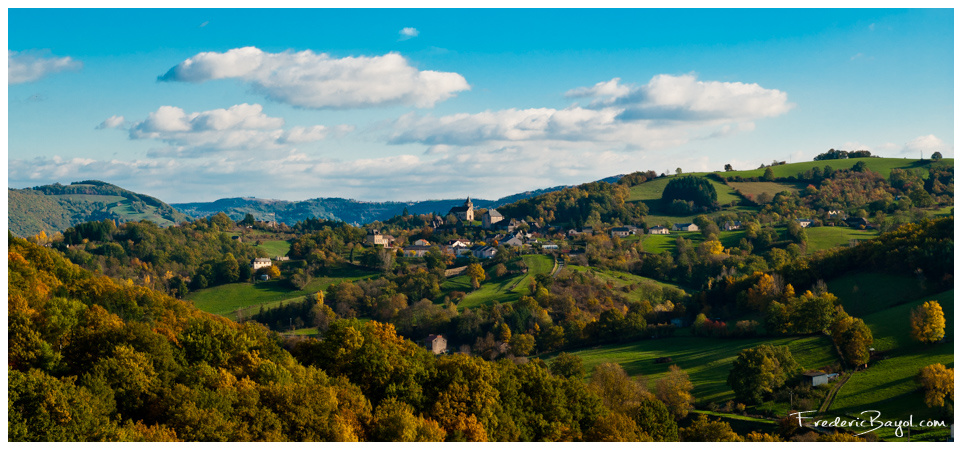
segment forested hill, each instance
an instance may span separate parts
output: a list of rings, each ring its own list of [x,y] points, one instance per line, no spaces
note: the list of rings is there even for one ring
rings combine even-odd
[[[630,399],[610,392],[629,392],[634,383],[621,369],[602,381],[585,384],[582,371],[567,370],[555,363],[550,369],[543,361],[492,362],[462,354],[436,357],[411,341],[399,337],[390,323],[334,320],[323,340],[284,341],[254,321],[241,324],[205,313],[157,291],[97,275],[75,266],[55,251],[9,237],[8,358],[8,440],[13,441],[523,441],[652,441],[677,441],[679,429],[663,402],[637,389]]]
[[[311,218],[343,221],[349,223],[365,224],[375,221],[384,221],[402,214],[406,208],[409,214],[421,214],[438,213],[443,216],[453,207],[463,205],[465,199],[455,199],[402,202],[369,202],[340,198],[318,198],[301,201],[274,200],[251,198],[227,198],[212,202],[180,203],[171,204],[176,208],[193,217],[207,217],[223,212],[235,220],[242,220],[247,213],[252,214],[256,220],[275,220],[282,223],[291,224]],[[564,185],[533,191],[528,191],[501,198],[497,200],[472,199],[475,209],[496,208],[520,200],[563,189]]]
[[[106,219],[112,219],[119,222],[150,220],[161,226],[168,226],[187,220],[187,216],[162,201],[150,196],[132,192],[114,185],[100,181],[89,180],[72,183],[68,185],[55,184],[24,189],[8,189],[8,226],[10,231],[19,236],[31,236],[43,232],[51,235],[81,223]]]

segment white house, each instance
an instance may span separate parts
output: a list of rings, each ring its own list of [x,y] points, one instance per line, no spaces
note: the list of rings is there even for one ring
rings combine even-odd
[[[813,222],[809,219],[797,219],[796,221],[801,227],[806,228],[810,226]]]
[[[735,230],[743,228],[742,227],[742,223],[739,221],[726,221],[722,228],[725,231],[731,231]]]
[[[670,234],[670,232],[668,228],[664,226],[654,226],[649,229],[649,234],[661,234],[665,235]]]
[[[419,239],[415,241],[414,241],[412,245],[417,246],[429,246],[431,245],[430,242],[424,239]]]
[[[252,262],[252,269],[255,271],[262,268],[271,266],[272,262],[270,258],[255,258]]]
[[[366,238],[368,243],[376,246],[379,245],[389,248],[394,240],[395,240],[393,236],[389,235],[382,235],[379,230],[370,230],[368,233]]]

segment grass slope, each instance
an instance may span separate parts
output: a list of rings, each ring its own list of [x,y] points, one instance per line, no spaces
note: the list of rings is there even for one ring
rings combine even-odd
[[[852,272],[828,281],[827,283],[829,291],[836,295],[847,312],[856,317],[862,317],[901,304],[919,299],[925,295],[921,288],[918,280],[910,276],[886,274],[867,272]]]
[[[908,418],[911,414],[916,419],[938,419],[938,409],[925,407],[914,378],[922,367],[939,362],[949,367],[954,367],[953,317],[954,313],[953,291],[947,291],[934,296],[867,315],[863,319],[872,331],[875,339],[874,346],[878,352],[886,352],[887,359],[870,363],[869,369],[855,373],[839,392],[829,412],[834,415],[844,415],[853,416],[865,410],[880,410],[886,419]],[[927,300],[935,300],[939,302],[946,316],[946,342],[941,344],[927,345],[916,342],[911,338],[909,319],[911,310]]]
[[[189,293],[186,300],[192,301],[197,308],[210,313],[236,318],[236,312],[240,309],[244,310],[244,314],[248,316],[257,312],[262,305],[266,310],[281,306],[290,301],[300,301],[305,295],[326,289],[329,285],[348,280],[353,281],[374,276],[378,273],[354,267],[344,267],[331,270],[327,276],[313,278],[302,290],[295,290],[285,287],[280,280],[252,283],[235,283],[217,286]]]
[[[472,292],[469,276],[463,275],[453,277],[443,282],[441,287],[445,291],[459,290],[468,293],[458,305],[460,309],[477,307],[497,301],[501,303],[508,303],[516,300],[526,293],[531,280],[538,274],[549,274],[554,266],[553,259],[546,255],[523,255],[522,258],[528,269],[527,273],[495,280],[491,279],[481,283],[481,288]]]
[[[800,172],[804,172],[815,167],[823,168],[830,165],[833,169],[849,169],[860,161],[865,161],[869,169],[887,178],[893,168],[910,169],[922,169],[927,177],[927,169],[932,164],[930,160],[921,161],[911,158],[900,159],[896,158],[858,158],[854,159],[817,161],[810,161],[781,165],[772,167],[775,177],[782,177],[795,176]],[[766,169],[754,169],[750,170],[727,172],[723,174],[726,176],[761,177]],[[954,166],[954,159],[948,158],[941,162]]]
[[[611,284],[613,289],[621,289],[627,286],[640,283],[644,285],[650,283],[665,288],[685,289],[677,285],[667,283],[637,275],[613,270],[597,268],[591,268],[583,266],[573,265],[567,265],[564,270],[570,270],[578,272],[584,272],[591,271],[594,275]],[[633,290],[629,294],[629,298],[639,299],[645,296],[641,290],[645,287]]]
[[[795,183],[773,182],[728,182],[729,186],[740,193],[744,196],[749,197],[757,201],[759,194],[766,193],[773,197],[777,194],[784,191],[799,192],[805,185]]]
[[[805,231],[808,238],[807,243],[807,253],[813,253],[817,251],[847,245],[854,240],[863,240],[875,238],[880,234],[877,230],[858,230],[847,227],[834,227],[825,226],[808,228]]]
[[[813,369],[831,364],[837,360],[829,338],[825,336],[792,337],[773,339],[758,338],[752,339],[715,339],[687,336],[687,330],[678,330],[679,336],[663,339],[645,339],[630,343],[601,346],[572,353],[581,357],[589,376],[595,366],[607,362],[619,363],[632,376],[642,376],[653,382],[665,374],[672,363],[687,371],[694,386],[693,393],[699,402],[706,403],[711,402],[722,403],[735,397],[726,383],[732,363],[741,350],[763,344],[788,345],[794,358],[804,367]],[[671,364],[657,364],[653,361],[660,357],[672,357]]]

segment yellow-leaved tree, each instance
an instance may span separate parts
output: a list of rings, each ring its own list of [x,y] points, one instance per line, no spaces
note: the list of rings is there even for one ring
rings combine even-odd
[[[945,320],[943,311],[939,303],[935,301],[927,301],[911,312],[911,329],[912,337],[916,340],[923,343],[933,343],[942,339],[945,334]]]
[[[954,369],[946,368],[942,363],[937,363],[925,367],[920,370],[917,380],[922,386],[926,405],[930,407],[940,407],[944,406],[946,398],[954,402]]]

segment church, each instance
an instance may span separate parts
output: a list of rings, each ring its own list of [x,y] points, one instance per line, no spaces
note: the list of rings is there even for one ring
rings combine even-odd
[[[463,206],[453,207],[449,212],[449,214],[454,214],[458,220],[463,221],[474,221],[474,208],[469,196]]]

